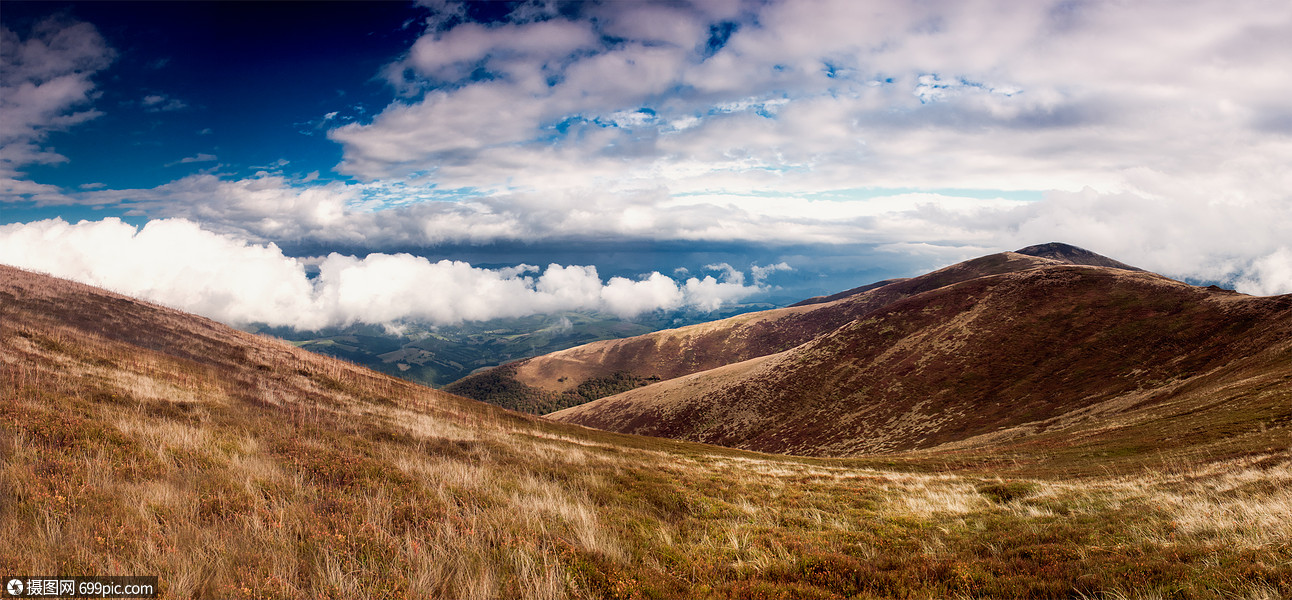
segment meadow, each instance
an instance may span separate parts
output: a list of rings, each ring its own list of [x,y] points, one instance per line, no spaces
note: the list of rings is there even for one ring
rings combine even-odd
[[[1089,473],[1008,465],[997,457],[949,462],[946,456],[914,453],[853,459],[798,458],[605,432],[551,422],[445,394],[187,315],[61,284],[12,283],[0,291],[0,570],[10,574],[157,575],[165,598],[807,598],[1195,598],[1272,600],[1292,594],[1292,449],[1260,450],[1208,459],[1166,448]]]

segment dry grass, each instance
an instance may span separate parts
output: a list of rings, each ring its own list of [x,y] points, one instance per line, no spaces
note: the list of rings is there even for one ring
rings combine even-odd
[[[190,322],[152,307],[152,331],[126,342],[111,322],[70,322],[37,296],[0,303],[0,535],[0,572],[22,574],[157,574],[168,598],[1188,598],[1271,598],[1292,595],[1291,450],[1089,478],[999,478],[980,473],[907,473],[855,461],[783,457],[599,432],[532,419],[416,387],[272,341]],[[83,297],[54,289],[44,295],[65,302]],[[116,314],[71,306],[81,314]]]

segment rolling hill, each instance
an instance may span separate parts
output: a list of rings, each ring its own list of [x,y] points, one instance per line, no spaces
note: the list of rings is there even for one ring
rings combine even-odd
[[[975,278],[1028,269],[1044,265],[1096,265],[1129,270],[1137,269],[1073,246],[1051,243],[967,261],[916,278],[879,282],[830,296],[810,299],[785,308],[749,313],[726,319],[622,339],[596,342],[504,365],[463,378],[445,390],[498,405],[541,414],[584,403],[602,396],[580,392],[579,387],[590,385],[609,391],[627,391],[602,384],[609,379],[643,385],[656,380],[667,380],[794,348],[885,306],[917,294]]]
[[[1142,442],[1147,447],[1168,444],[1204,419],[1215,429],[1186,433],[1200,440],[1250,434],[1292,416],[1292,296],[1254,298],[1222,290],[1197,288],[1148,273],[1100,267],[1040,264],[1032,268],[974,278],[906,297],[794,349],[634,390],[555,413],[550,418],[612,430],[695,440],[769,452],[842,456],[970,444],[974,439],[1064,431],[1077,438],[1088,429],[1151,423]]]
[[[1235,430],[1223,445],[1214,435],[1184,436],[1159,449],[1130,445],[1115,431],[1084,430],[1100,452],[1082,457],[1016,441],[1044,439],[1048,432],[948,448],[845,459],[770,455],[695,443],[612,433],[532,417],[426,388],[204,319],[67,281],[0,265],[0,537],[0,571],[13,576],[158,575],[161,598],[725,598],[1138,597],[1274,599],[1292,594],[1292,458],[1286,419],[1265,416],[1260,434]],[[1284,389],[1255,362],[1231,365],[1250,379],[1212,379],[1214,403],[1239,403]],[[1204,430],[1217,424],[1205,406],[1178,421]],[[1217,345],[1182,366],[1199,370],[1223,350]],[[1206,373],[1181,380],[1186,388]]]

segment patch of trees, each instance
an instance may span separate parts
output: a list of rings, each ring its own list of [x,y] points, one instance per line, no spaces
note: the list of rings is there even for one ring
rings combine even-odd
[[[653,375],[648,377],[644,377],[624,371],[619,371],[609,376],[584,380],[573,389],[563,392],[563,396],[572,396],[571,400],[578,400],[568,405],[573,406],[641,387],[660,381],[660,377]]]
[[[515,379],[515,369],[506,365],[465,377],[442,388],[446,392],[470,398],[513,410],[534,414],[542,414],[563,408],[561,395],[532,387]]]
[[[573,389],[560,393],[550,392],[533,387],[516,380],[514,367],[503,366],[463,378],[443,388],[447,392],[485,402],[513,410],[541,415],[588,402],[660,381],[658,376],[644,377],[621,371],[609,376],[585,380]]]

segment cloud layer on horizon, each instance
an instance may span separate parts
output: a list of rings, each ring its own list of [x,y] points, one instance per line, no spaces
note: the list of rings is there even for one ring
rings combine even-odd
[[[94,285],[236,325],[255,323],[309,330],[363,323],[392,326],[409,321],[440,325],[576,310],[605,311],[626,319],[649,311],[691,308],[710,312],[764,290],[763,280],[769,270],[788,269],[788,264],[755,268],[753,285],[746,285],[743,273],[726,264],[710,266],[719,276],[690,277],[680,282],[654,271],[634,280],[615,276],[603,282],[594,266],[549,265],[544,269],[528,265],[502,269],[482,269],[460,261],[433,261],[406,254],[370,254],[362,258],[335,253],[312,260],[284,256],[276,246],[255,244],[226,234],[212,233],[185,219],[157,219],[138,229],[117,219],[71,223],[55,219],[24,224],[0,225],[0,262]]]
[[[136,209],[158,218],[179,218],[201,223],[205,229],[258,243],[297,241],[379,249],[508,241],[577,243],[592,240],[649,240],[724,241],[773,245],[814,244],[827,246],[863,240],[904,254],[916,247],[942,246],[941,259],[926,266],[938,267],[974,256],[1051,241],[1075,244],[1171,277],[1234,284],[1240,291],[1265,295],[1292,293],[1292,271],[1279,267],[1292,250],[1292,203],[1273,199],[1228,202],[1199,197],[1149,198],[1133,193],[1102,193],[1089,188],[1075,192],[1050,191],[1036,201],[923,192],[894,193],[861,199],[702,195],[668,198],[658,191],[627,195],[510,195],[447,201],[414,202],[377,210],[366,210],[363,186],[336,184],[299,187],[286,177],[270,175],[232,181],[204,174],[187,177],[156,189],[91,191],[82,194],[100,204],[124,195]]]

